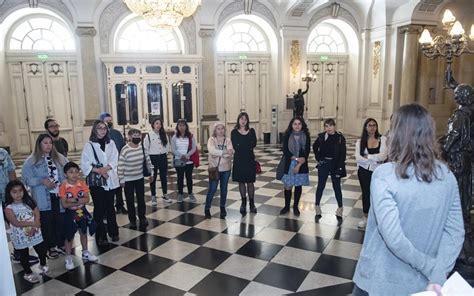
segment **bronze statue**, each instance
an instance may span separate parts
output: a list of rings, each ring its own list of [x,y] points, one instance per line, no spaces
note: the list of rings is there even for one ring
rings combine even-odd
[[[444,141],[443,149],[445,153],[447,161],[458,182],[459,189],[463,214],[466,222],[469,222],[470,210],[472,205],[471,162],[471,155],[472,151],[471,142],[471,106],[474,101],[474,91],[472,87],[466,84],[458,84],[454,90],[454,99],[459,106],[451,116],[448,122],[448,132]]]
[[[305,103],[304,100],[304,96],[308,91],[309,87],[309,83],[307,81],[306,85],[306,89],[303,93],[301,89],[298,89],[297,93],[295,94],[294,95],[294,102],[293,117],[303,117]]]

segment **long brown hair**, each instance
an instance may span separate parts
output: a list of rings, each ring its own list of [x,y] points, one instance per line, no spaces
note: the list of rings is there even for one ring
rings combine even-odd
[[[55,149],[53,138],[48,134],[44,133],[39,135],[36,141],[34,150],[32,154],[33,158],[34,164],[37,164],[41,159],[42,161],[44,153],[41,148],[41,143],[45,138],[49,138],[51,141],[53,145],[52,144],[52,149],[50,153],[50,156],[56,165],[63,166],[65,163],[65,159],[61,154],[57,152],[56,147]]]
[[[410,177],[407,172],[409,166],[413,166],[414,174],[418,180],[430,183],[435,178],[437,178],[437,171],[438,167],[436,161],[439,155],[438,150],[438,145],[435,138],[435,124],[429,112],[423,107],[417,104],[409,104],[401,107],[394,115],[392,120],[388,140],[388,153],[390,161],[396,162],[396,172],[397,176],[403,179],[407,179]]]
[[[369,136],[367,131],[367,127],[370,122],[374,122],[376,125],[376,129],[377,127],[375,134],[375,138],[378,139],[382,136],[381,135],[379,132],[378,128],[378,124],[376,120],[372,118],[367,118],[364,123],[361,137],[360,146],[360,150],[359,152],[361,156],[364,156],[365,150],[367,148],[368,144],[368,140]]]

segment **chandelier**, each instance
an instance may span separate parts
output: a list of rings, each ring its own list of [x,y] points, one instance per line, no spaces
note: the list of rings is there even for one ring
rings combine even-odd
[[[474,41],[474,24],[471,25],[471,31],[469,36],[466,35],[461,23],[457,21],[455,17],[448,8],[444,13],[442,21],[443,28],[446,33],[439,34],[432,38],[428,29],[424,29],[419,40],[423,54],[430,59],[434,59],[440,56],[445,57],[449,67],[454,57],[458,57],[465,52],[474,53],[474,50],[468,49],[468,39]]]
[[[124,0],[124,1],[130,10],[135,13],[142,16],[149,25],[156,28],[161,28],[168,29],[177,27],[182,23],[183,18],[188,17],[194,14],[201,1],[199,0]]]

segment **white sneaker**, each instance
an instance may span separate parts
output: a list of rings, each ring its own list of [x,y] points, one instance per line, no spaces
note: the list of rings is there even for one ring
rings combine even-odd
[[[190,202],[194,203],[198,202],[197,201],[193,193],[189,194],[189,196]]]
[[[49,269],[48,265],[41,265],[40,263],[39,268],[41,274],[45,274],[47,273]]]
[[[27,281],[31,283],[38,283],[40,281],[38,276],[36,274],[32,273],[28,274],[25,274],[23,278]]]
[[[183,194],[178,194],[177,198],[177,202],[179,203],[183,202],[183,198],[184,198]]]
[[[87,261],[91,261],[94,262],[98,260],[98,258],[87,250],[84,250],[82,253],[82,259]]]
[[[163,195],[162,198],[163,202],[168,203],[172,203],[172,201],[168,196],[167,194]]]
[[[367,217],[363,217],[361,221],[358,222],[358,228],[361,229],[365,229],[366,227],[367,221]]]
[[[69,255],[67,255],[65,259],[65,267],[67,270],[71,270],[75,268],[75,266],[71,256]]]
[[[153,206],[157,206],[157,200],[156,196],[152,196],[151,199],[151,205]]]

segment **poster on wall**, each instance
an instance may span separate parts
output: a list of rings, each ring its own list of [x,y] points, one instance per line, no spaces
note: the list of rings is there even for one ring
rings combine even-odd
[[[157,116],[161,115],[160,112],[160,106],[159,102],[151,102],[151,115],[155,115]]]

